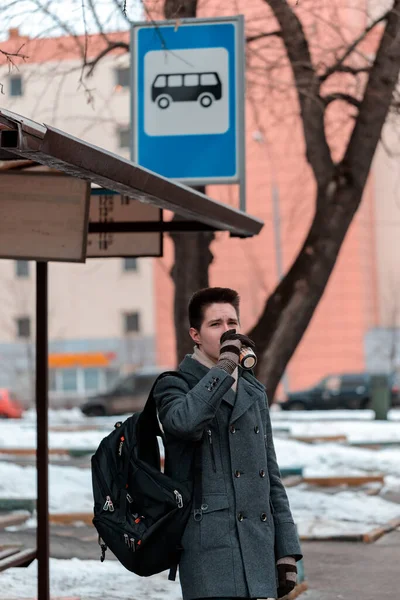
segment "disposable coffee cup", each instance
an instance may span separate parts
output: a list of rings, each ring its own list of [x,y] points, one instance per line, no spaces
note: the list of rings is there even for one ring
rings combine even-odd
[[[244,369],[248,370],[252,369],[256,366],[257,362],[257,357],[253,350],[249,347],[242,347],[240,354],[239,363],[240,361],[240,366]]]

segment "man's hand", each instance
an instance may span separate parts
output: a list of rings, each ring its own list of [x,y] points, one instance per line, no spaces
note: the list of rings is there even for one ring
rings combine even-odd
[[[220,354],[217,366],[223,369],[231,375],[238,365],[239,361],[240,353],[242,346],[250,347],[254,349],[255,345],[251,339],[244,335],[236,333],[236,329],[232,329],[225,332],[220,339]]]
[[[287,595],[295,588],[297,579],[297,572],[296,561],[294,557],[289,556],[280,559],[277,561],[278,579],[278,598],[281,598]]]
[[[243,347],[249,347],[255,350],[255,343],[247,336],[236,332],[235,328],[227,331],[221,336],[220,341],[221,346],[229,341],[235,342],[239,341],[240,343],[239,348]]]

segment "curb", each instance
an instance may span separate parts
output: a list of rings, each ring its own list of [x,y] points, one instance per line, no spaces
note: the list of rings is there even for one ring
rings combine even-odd
[[[291,592],[284,598],[281,600],[294,600],[300,596],[303,593],[308,590],[308,586],[307,582],[304,581],[296,586],[292,592]]]
[[[342,485],[356,486],[363,485],[369,483],[374,483],[378,482],[384,484],[384,476],[380,474],[381,475],[361,476],[331,476],[303,477],[303,483],[320,486],[331,487]]]
[[[36,506],[36,499],[32,498],[0,498],[0,511],[3,512],[19,511],[23,510],[27,511],[31,513],[35,510]]]
[[[76,522],[83,522],[87,525],[92,525],[93,513],[55,513],[49,515],[49,522],[53,524],[64,525],[68,525],[72,524]]]
[[[363,536],[363,543],[372,543],[381,538],[384,534],[389,533],[397,529],[400,525],[400,518],[389,521],[386,525],[372,530],[368,533]]]
[[[295,465],[294,466],[288,467],[281,467],[280,470],[281,478],[292,476],[298,476],[302,477],[303,475],[303,471],[304,467]]]
[[[48,455],[55,455],[75,457],[80,457],[94,454],[97,449],[89,448],[72,448],[68,449],[64,448],[48,448]],[[36,448],[0,448],[0,455],[23,456],[36,456]]]
[[[289,439],[301,442],[314,444],[312,443],[341,442],[347,442],[347,435],[333,435],[331,436],[290,436]]]
[[[394,531],[400,527],[400,518],[389,521],[388,523],[387,523],[366,533],[342,534],[327,536],[301,535],[300,538],[301,541],[319,541],[324,542],[328,541],[347,542],[352,542],[373,543],[387,533]]]
[[[16,514],[10,514],[0,515],[0,530],[4,529],[11,526],[20,525],[26,522],[30,518],[31,514],[20,514],[14,513]]]
[[[23,456],[36,456],[36,448],[6,448],[2,447],[0,450],[0,455],[6,454],[4,455]],[[47,453],[50,455],[69,455],[69,450],[65,449],[49,448]]]
[[[367,449],[371,449],[378,450],[382,448],[399,447],[400,445],[400,440],[393,440],[387,441],[381,440],[383,441],[351,441],[347,444],[352,447],[357,447]]]

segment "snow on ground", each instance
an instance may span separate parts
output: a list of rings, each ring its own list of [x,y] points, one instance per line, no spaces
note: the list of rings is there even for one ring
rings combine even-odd
[[[400,425],[398,421],[353,420],[317,421],[308,421],[304,419],[294,422],[291,419],[284,422],[280,420],[276,422],[273,415],[272,419],[273,427],[275,425],[277,433],[279,432],[279,427],[284,427],[289,429],[292,436],[323,436],[346,435],[349,442],[385,442],[396,441],[400,443]]]
[[[74,558],[69,560],[51,559],[50,564],[50,587],[52,597],[78,597],[82,600],[94,598],[105,598],[109,600],[182,600],[179,582],[170,582],[167,578],[167,573],[158,574],[149,578],[141,578],[129,572],[116,561],[106,560],[103,564],[98,561],[84,561]],[[37,596],[37,561],[34,561],[28,568],[11,568],[0,574],[1,580],[0,598],[6,600],[26,598],[33,598]]]
[[[400,492],[400,446],[379,450],[351,447],[341,443],[309,444],[284,437],[278,428],[287,427],[292,435],[323,435],[346,434],[350,440],[400,440],[399,421],[377,422],[372,420],[367,411],[347,411],[287,413],[272,411],[272,421],[277,430],[274,437],[278,461],[281,467],[298,465],[303,467],[306,476],[324,475],[385,474],[385,490]],[[368,531],[374,527],[400,516],[400,505],[391,503],[378,496],[366,496],[364,491],[347,489],[335,493],[309,491],[302,485],[287,489],[293,513],[301,533],[317,527],[319,532],[334,531]],[[69,466],[66,458],[66,465],[49,465],[50,489],[50,513],[92,512],[92,494],[90,469]],[[85,448],[94,449],[118,419],[117,417],[103,418],[87,418],[78,410],[66,411],[50,411],[50,426],[99,426],[99,430],[73,431],[50,431],[50,448]],[[36,498],[36,469],[32,466],[21,466],[0,460],[0,497]],[[36,447],[36,437],[34,412],[26,414],[23,420],[0,422],[0,447]]]
[[[282,439],[275,437],[274,443],[280,467],[288,467],[296,465],[304,466],[304,475],[309,476],[378,474],[389,475],[397,479],[397,483],[392,480],[396,489],[400,489],[400,448],[389,448],[378,451],[361,448],[353,448],[340,443],[309,444],[287,439]]]
[[[350,421],[369,421],[374,420],[375,413],[371,410],[331,410],[295,411],[282,411],[277,404],[271,405],[271,411],[272,419],[276,421],[309,421],[335,421],[339,420]],[[400,408],[394,408],[389,411],[388,416],[389,421],[400,421]]]
[[[351,490],[338,492],[334,494],[328,494],[318,491],[308,490],[302,485],[287,490],[295,521],[300,535],[308,535],[312,533],[317,536],[328,536],[343,533],[349,534],[358,533],[365,533],[392,520],[400,518],[400,506],[376,496],[366,497],[364,492]]]
[[[91,469],[84,469],[68,466],[61,466],[49,465],[49,507],[50,513],[62,513],[91,512],[93,508],[93,500],[91,476]],[[21,466],[10,463],[0,462],[0,498],[36,498],[36,469],[32,466]]]

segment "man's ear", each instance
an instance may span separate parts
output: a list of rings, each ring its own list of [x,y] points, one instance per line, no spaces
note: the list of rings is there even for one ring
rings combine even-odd
[[[192,340],[197,344],[201,343],[200,342],[200,335],[197,329],[196,329],[192,327],[189,330],[189,334]]]

